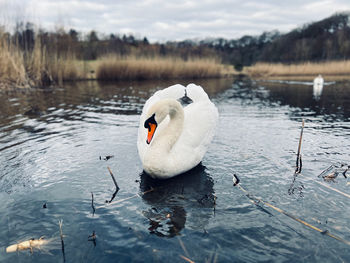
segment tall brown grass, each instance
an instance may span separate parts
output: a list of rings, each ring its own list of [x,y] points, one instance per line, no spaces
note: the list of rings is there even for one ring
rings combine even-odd
[[[136,79],[140,80],[145,79],[164,79],[180,78],[182,79],[189,78],[220,77],[224,66],[216,60],[211,58],[198,58],[190,59],[186,61],[180,58],[168,57],[138,57],[134,56],[124,57],[118,57],[113,55],[109,55],[99,59],[97,63],[96,76],[99,80],[132,80]]]
[[[290,65],[279,63],[258,63],[252,66],[245,69],[245,73],[253,77],[281,77],[296,76],[300,77],[305,76],[315,76],[321,74],[324,76],[350,76],[350,60],[346,60],[344,61],[330,61],[318,63],[312,63],[310,62],[298,64],[290,64]]]
[[[5,35],[0,32],[0,88],[4,88],[10,86],[15,86],[28,87],[29,84],[24,63],[23,53],[10,43]]]
[[[17,43],[10,40],[7,34],[0,32],[0,89],[39,87],[47,86],[53,83],[53,81],[60,83],[65,80],[73,80],[85,78],[84,67],[80,66],[83,64],[77,61],[72,53],[61,54],[57,53],[50,54],[44,45],[43,47],[39,38],[35,39],[34,49],[30,50],[22,50]]]
[[[50,56],[47,60],[47,69],[49,73],[53,80],[60,84],[64,81],[80,80],[85,79],[87,74],[84,70],[84,65],[83,61],[76,60],[73,54],[68,54],[64,56],[59,56],[56,54]]]
[[[132,55],[125,57],[118,56],[111,54],[100,57],[93,61],[78,60],[74,52],[70,48],[61,49],[57,48],[54,44],[51,46],[45,46],[43,41],[37,35],[34,40],[34,46],[31,48],[23,48],[12,36],[0,30],[0,90],[7,88],[14,88],[45,87],[55,83],[62,84],[63,81],[68,80],[99,79],[97,80],[132,80],[155,79],[168,79],[205,78],[218,77],[228,72],[227,68],[219,62],[219,60],[213,57],[199,58],[194,58],[186,60],[176,57],[151,57]]]

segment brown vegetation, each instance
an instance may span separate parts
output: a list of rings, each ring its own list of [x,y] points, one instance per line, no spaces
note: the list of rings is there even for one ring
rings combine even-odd
[[[197,78],[218,77],[222,74],[227,74],[229,70],[221,64],[213,52],[210,52],[206,49],[199,49],[188,46],[180,48],[172,45],[149,44],[147,40],[138,41],[133,38],[122,37],[123,39],[112,36],[108,39],[98,40],[96,33],[92,31],[85,40],[79,39],[78,33],[72,30],[67,33],[61,29],[54,32],[35,31],[32,24],[28,23],[24,28],[23,24],[12,34],[0,31],[0,89],[11,88],[45,87],[55,83],[61,84],[64,80],[82,80],[86,79],[115,80],[167,79],[174,78]]]
[[[268,63],[258,63],[252,66],[245,69],[245,73],[255,78],[263,78],[286,77],[309,77],[316,76],[321,73],[323,76],[334,77],[340,76],[345,77],[350,75],[350,60],[346,60],[344,61],[331,61],[319,63],[309,63],[311,62],[296,64]]]
[[[5,36],[0,31],[0,88],[11,86],[20,86],[27,87],[29,84],[26,77],[26,71],[24,65],[24,60],[22,52],[17,49],[12,45],[7,42]]]
[[[101,36],[95,30],[85,35],[73,29],[66,31],[60,27],[54,32],[49,32],[38,28],[31,23],[17,22],[12,33],[6,32],[6,27],[0,25],[0,87],[9,86],[25,87],[32,86],[47,86],[53,81],[60,83],[65,80],[94,79],[149,79],[172,78],[195,78],[237,74],[231,67],[255,77],[292,78],[306,78],[320,74],[340,78],[345,78],[349,76],[350,42],[350,24],[349,13],[337,13],[332,16],[317,22],[306,24],[285,34],[281,34],[277,31],[265,32],[258,36],[244,36],[238,39],[227,40],[220,38],[209,40],[196,41],[186,40],[178,42],[154,43],[149,43],[146,37],[138,38],[131,35],[123,35],[113,34]],[[225,68],[218,64],[232,65]],[[326,61],[324,64],[314,62]],[[266,63],[281,63],[284,64],[268,64]],[[329,62],[343,60],[343,62]]]
[[[0,32],[0,89],[18,88],[41,87],[50,85],[53,81],[60,82],[63,80],[76,79],[83,74],[79,74],[75,59],[71,56],[62,56],[62,54],[50,54],[45,45],[41,45],[41,38],[35,38],[34,45],[31,49],[22,49],[17,41],[11,41],[9,35],[4,33]]]
[[[188,78],[219,77],[221,74],[223,67],[222,65],[214,59],[202,59],[200,58],[190,59],[186,61],[180,58],[168,57],[141,57],[129,56],[124,58],[111,55],[109,56],[105,56],[97,61],[98,64],[96,74],[97,79],[102,80],[113,80],[154,79]]]

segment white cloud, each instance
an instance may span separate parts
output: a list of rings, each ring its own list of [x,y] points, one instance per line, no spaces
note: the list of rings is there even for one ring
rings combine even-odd
[[[350,10],[350,0],[300,0],[288,1],[268,0],[264,1],[252,0],[241,1],[237,0],[182,0],[174,1],[152,0],[103,0],[99,1],[65,0],[32,0],[28,1],[20,0],[9,1],[0,0],[0,10],[8,10],[0,13],[6,16],[7,21],[14,19],[20,19],[33,21],[48,29],[54,29],[55,25],[65,26],[67,30],[72,27],[79,31],[89,31],[93,29],[105,34],[114,33],[132,33],[147,37],[154,41],[179,40],[188,38],[209,37],[215,37],[236,38],[248,34],[256,35],[266,31],[277,29],[281,31],[287,31],[309,22],[319,20],[340,11]]]

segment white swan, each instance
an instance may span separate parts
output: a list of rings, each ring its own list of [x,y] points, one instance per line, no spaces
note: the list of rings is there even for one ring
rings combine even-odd
[[[321,74],[319,74],[314,80],[313,84],[315,85],[313,86],[323,86],[324,82],[324,80]]]
[[[142,162],[144,171],[154,178],[158,178],[163,179],[172,177],[185,172],[191,169],[200,163],[214,135],[214,132],[218,118],[218,111],[214,104],[209,100],[208,96],[202,88],[194,84],[190,84],[186,87],[179,84],[158,91],[146,101],[140,119],[140,124],[138,132],[138,141],[137,143],[139,155]],[[184,107],[178,102],[182,98],[190,99],[193,102]]]
[[[316,100],[319,100],[321,96],[323,89],[324,80],[321,74],[320,74],[314,79],[313,86],[313,95]]]

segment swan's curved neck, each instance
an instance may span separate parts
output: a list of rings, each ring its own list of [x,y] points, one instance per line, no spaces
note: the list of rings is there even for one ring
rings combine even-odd
[[[184,112],[182,107],[180,103],[174,100],[168,100],[166,104],[166,108],[165,109],[170,118],[168,125],[153,139],[153,142],[150,147],[159,151],[170,152],[172,148],[180,136],[182,132],[184,123]]]

